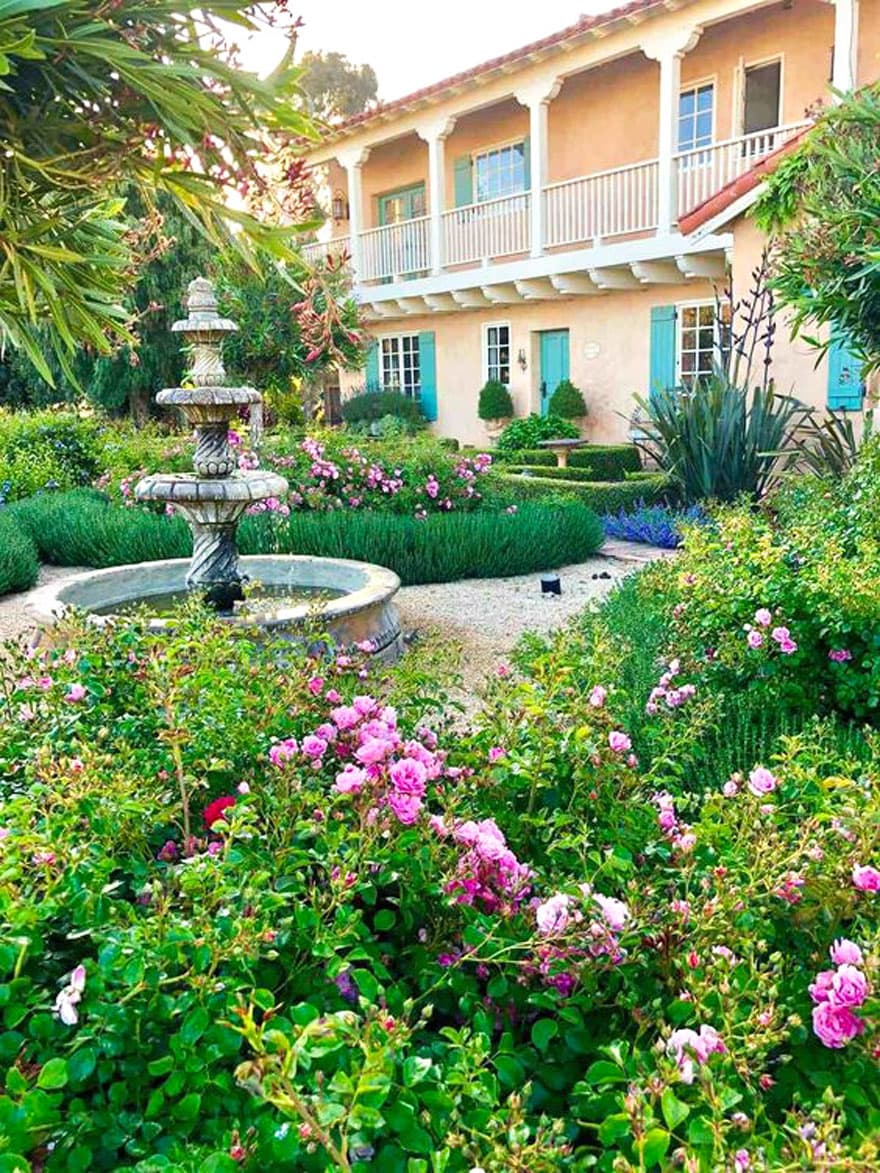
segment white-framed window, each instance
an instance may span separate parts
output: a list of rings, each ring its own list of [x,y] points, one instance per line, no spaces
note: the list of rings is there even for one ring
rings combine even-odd
[[[419,338],[417,334],[389,336],[380,340],[380,375],[382,389],[398,391],[415,400],[420,398]]]
[[[511,363],[510,336],[510,325],[506,323],[491,323],[484,326],[484,369],[485,381],[494,380],[500,382],[506,386],[510,385],[510,367]]]
[[[677,381],[679,386],[692,387],[696,381],[711,376],[715,368],[725,362],[730,346],[730,303],[725,300],[719,304],[713,301],[682,304],[677,307]]]
[[[715,91],[714,82],[709,81],[681,89],[679,97],[678,126],[678,151],[684,152],[711,145],[714,135],[714,109]]]
[[[742,78],[742,133],[748,135],[775,128],[782,124],[782,112],[783,60],[779,57],[745,65]]]
[[[474,185],[474,200],[478,203],[524,192],[527,188],[527,175],[525,141],[521,141],[494,148],[474,156],[473,163]]]

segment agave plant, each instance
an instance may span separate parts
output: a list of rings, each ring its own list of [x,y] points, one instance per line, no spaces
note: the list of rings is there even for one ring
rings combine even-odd
[[[791,443],[809,408],[793,397],[777,395],[772,384],[750,390],[730,382],[725,372],[718,369],[713,376],[700,381],[691,389],[671,388],[656,392],[648,399],[637,399],[645,416],[642,426],[644,437],[639,446],[679,484],[686,502],[712,499],[727,502],[745,493],[758,499],[765,493],[780,472]]]

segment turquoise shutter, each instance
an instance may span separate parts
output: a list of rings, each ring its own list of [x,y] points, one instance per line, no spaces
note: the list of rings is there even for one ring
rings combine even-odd
[[[366,355],[365,368],[366,386],[366,390],[372,392],[378,392],[381,388],[379,366],[379,345],[376,341],[370,347]]]
[[[461,207],[473,203],[472,161],[470,155],[457,158],[454,164],[454,185],[455,207]]]
[[[862,362],[851,347],[846,337],[839,333],[832,333],[832,340],[827,353],[828,373],[827,396],[827,407],[831,410],[861,410],[864,391],[864,381],[862,375]]]
[[[423,415],[429,421],[437,421],[437,393],[435,343],[435,335],[433,331],[419,332],[419,365],[420,387],[420,402]]]
[[[525,173],[524,184],[524,190],[529,191],[531,186],[530,155],[530,137],[526,136],[523,143],[523,153]]]
[[[649,394],[675,387],[676,383],[676,307],[672,305],[651,307],[650,347],[650,365]]]

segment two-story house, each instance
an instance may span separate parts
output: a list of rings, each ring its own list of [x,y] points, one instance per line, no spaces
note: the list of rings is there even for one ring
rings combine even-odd
[[[589,410],[585,433],[597,442],[626,438],[635,392],[646,393],[652,386],[685,384],[712,367],[719,345],[716,292],[731,278],[735,296],[745,291],[764,242],[745,214],[769,160],[801,133],[819,103],[880,76],[880,0],[636,0],[607,14],[582,18],[562,31],[334,126],[309,159],[326,184],[334,216],[325,241],[308,246],[314,255],[344,248],[350,256],[356,296],[365,309],[375,341],[361,376],[345,377],[344,393],[358,386],[396,388],[420,400],[437,433],[481,443],[487,435],[477,415],[478,390],[489,376],[508,384],[518,414],[544,410],[558,381],[568,376],[583,391]],[[778,329],[773,368],[777,386],[817,405],[861,407],[860,373],[840,343],[817,368],[814,351]],[[418,48],[429,68],[430,20],[443,20],[441,10],[427,10]]]

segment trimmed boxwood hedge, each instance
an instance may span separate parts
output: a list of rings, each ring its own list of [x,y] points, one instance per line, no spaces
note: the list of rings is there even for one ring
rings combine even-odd
[[[37,550],[28,532],[18,525],[8,509],[2,509],[0,513],[0,595],[11,592],[28,590],[36,583],[39,571],[39,563]]]
[[[598,513],[617,512],[621,509],[631,510],[640,502],[650,505],[664,499],[670,488],[668,477],[661,473],[649,473],[626,481],[608,482],[588,482],[532,476],[525,477],[507,474],[501,476],[505,491],[522,501],[538,500],[561,496],[574,497]]]
[[[580,482],[595,482],[597,479],[591,468],[577,468],[571,467],[565,468],[534,465],[524,465],[520,466],[510,466],[506,471],[513,475],[519,475],[534,476],[547,479],[564,480]]]
[[[639,450],[633,445],[588,445],[572,451],[568,455],[569,468],[589,469],[598,481],[616,481],[623,480],[627,472],[640,472],[642,468]],[[500,463],[529,466],[557,467],[556,455],[544,449],[536,449],[510,453],[492,452],[493,457]]]

